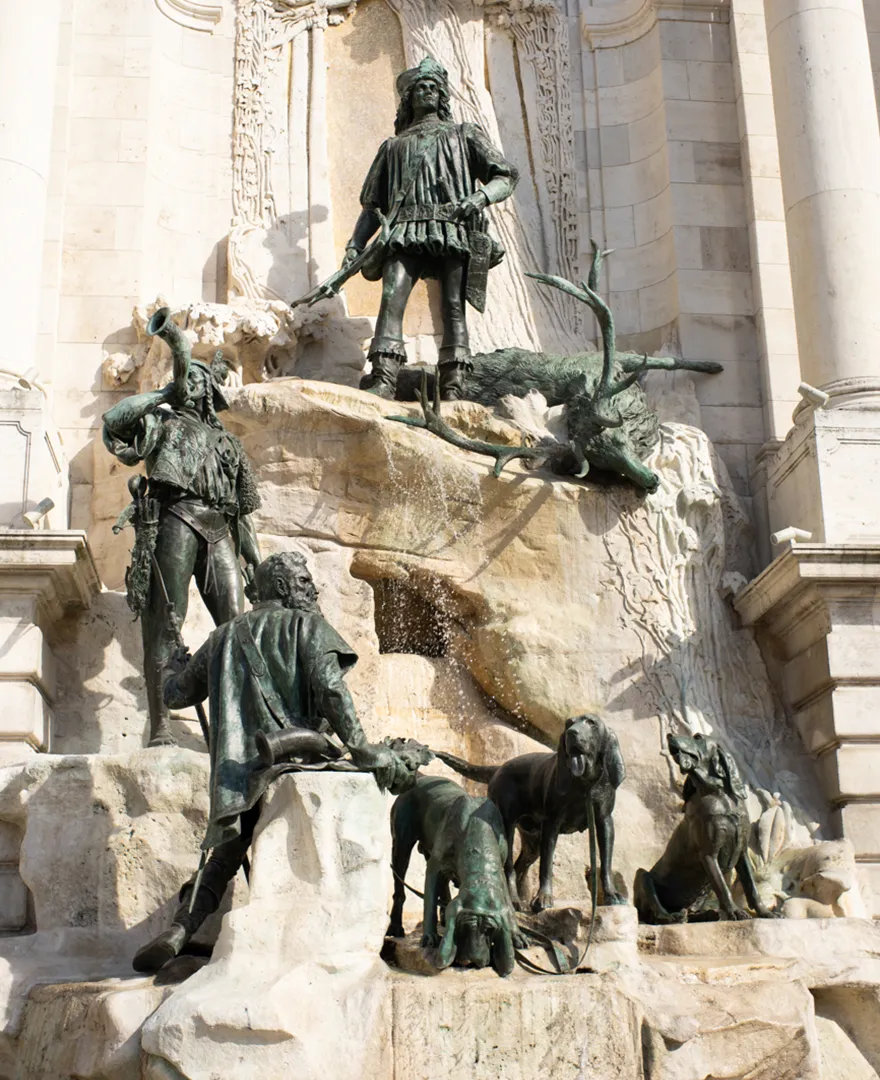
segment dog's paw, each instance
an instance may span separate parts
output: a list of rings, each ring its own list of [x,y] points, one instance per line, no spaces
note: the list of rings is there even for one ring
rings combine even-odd
[[[438,948],[441,942],[441,937],[439,933],[433,934],[425,934],[422,936],[420,944],[423,949],[428,948]]]
[[[751,919],[751,917],[748,912],[738,907],[734,907],[730,912],[726,913],[726,918],[731,921],[747,921]]]
[[[604,891],[603,898],[604,904],[609,906],[626,905],[628,901],[623,895],[615,890]]]
[[[405,936],[404,928],[401,922],[395,922],[391,921],[386,931],[386,937],[390,937],[401,938]]]
[[[548,891],[544,890],[540,890],[532,901],[531,908],[532,912],[536,914],[553,907],[553,895]]]
[[[767,919],[780,919],[784,917],[782,910],[771,910],[764,906],[756,909],[756,914],[758,918]]]

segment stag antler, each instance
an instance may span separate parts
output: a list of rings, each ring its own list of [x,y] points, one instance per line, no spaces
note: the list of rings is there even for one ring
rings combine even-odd
[[[425,419],[406,416],[394,416],[389,419],[414,427],[424,428],[458,448],[494,457],[496,461],[494,475],[499,476],[504,467],[511,461],[516,459],[539,460],[547,458],[550,451],[539,447],[514,447],[499,445],[471,439],[459,433],[441,419],[440,411],[441,407],[439,378],[435,378],[433,404],[429,399],[427,389],[427,371],[423,371],[418,397]]]
[[[623,420],[606,415],[602,409],[603,404],[632,385],[647,367],[647,355],[639,367],[625,378],[615,383],[610,382],[615,358],[615,332],[613,315],[609,306],[597,291],[602,262],[604,258],[612,253],[613,249],[602,250],[592,239],[593,256],[587,282],[581,281],[579,287],[563,278],[554,275],[527,272],[527,276],[562,291],[588,305],[593,312],[601,329],[603,341],[603,363],[602,372],[591,399],[594,419],[598,427],[620,427]]]

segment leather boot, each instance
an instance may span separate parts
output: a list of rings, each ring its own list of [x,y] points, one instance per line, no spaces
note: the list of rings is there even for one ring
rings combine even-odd
[[[372,371],[361,379],[359,388],[388,400],[393,400],[395,396],[398,373],[403,360],[399,354],[383,353],[371,353],[368,358],[372,363]]]
[[[440,397],[441,401],[453,401],[465,399],[466,391],[466,380],[467,372],[471,369],[469,364],[458,362],[442,363],[438,366]]]
[[[203,879],[191,913],[189,908],[192,891],[192,882],[184,885],[180,893],[181,903],[169,928],[158,935],[147,944],[137,951],[132,962],[133,970],[143,974],[150,974],[158,971],[170,960],[179,955],[208,916],[218,909],[220,901],[212,889],[206,886]]]

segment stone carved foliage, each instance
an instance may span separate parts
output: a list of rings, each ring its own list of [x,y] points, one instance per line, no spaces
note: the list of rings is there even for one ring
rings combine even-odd
[[[523,61],[533,70],[536,95],[534,102],[525,101],[526,108],[532,103],[536,119],[538,150],[537,163],[541,171],[538,183],[549,204],[549,220],[545,222],[545,230],[551,231],[555,242],[554,261],[560,270],[550,271],[572,280],[576,277],[578,244],[573,151],[573,130],[570,62],[566,22],[553,0],[503,0],[488,9],[488,14],[514,38],[522,66]]]
[[[280,301],[238,301],[231,304],[198,303],[173,310],[174,321],[186,333],[195,357],[209,362],[219,348],[230,363],[229,382],[234,385],[260,381],[266,372],[271,375],[287,375],[296,365],[298,353],[306,343],[321,339],[332,331],[334,308],[326,304],[294,309]],[[146,334],[146,325],[151,315],[165,303],[160,296],[152,304],[137,307],[132,317],[139,342],[128,350],[109,355],[104,362],[105,383],[116,388],[134,382],[133,388],[139,392],[164,386],[171,376],[170,352],[162,341]],[[357,357],[349,366],[352,371],[346,372],[344,362],[337,363],[338,370],[331,372],[334,382],[354,382],[359,371],[359,349],[355,346]],[[334,338],[336,356],[344,352],[344,344]]]

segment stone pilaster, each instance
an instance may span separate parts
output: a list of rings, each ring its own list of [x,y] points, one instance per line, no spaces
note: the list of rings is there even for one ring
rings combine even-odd
[[[39,0],[24,4],[0,3],[0,235],[6,255],[0,266],[0,367],[22,373],[33,367],[39,314],[40,293],[59,40],[60,0]]]
[[[873,916],[880,916],[880,617],[880,542],[873,544],[793,544],[735,597],[735,606],[745,624],[755,626],[771,637],[781,657],[784,696],[806,746],[817,757],[825,795],[834,809],[839,833],[853,842],[866,902]]]
[[[84,532],[62,531],[0,530],[0,680],[3,684],[3,707],[0,711],[0,763],[7,764],[51,748],[52,728],[52,708],[55,692],[55,672],[52,648],[58,622],[68,613],[87,608],[101,587]]]

